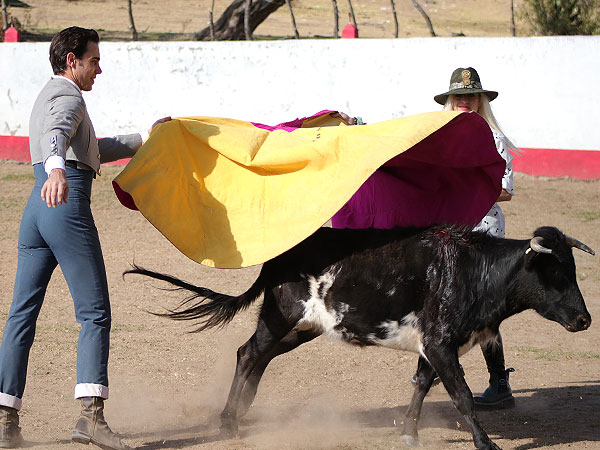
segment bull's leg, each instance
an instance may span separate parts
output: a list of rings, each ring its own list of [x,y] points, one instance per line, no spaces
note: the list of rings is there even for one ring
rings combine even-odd
[[[237,417],[239,404],[242,392],[247,381],[259,361],[273,351],[283,336],[290,330],[286,330],[282,335],[273,335],[263,320],[259,318],[257,329],[250,339],[237,350],[237,364],[233,380],[225,407],[221,414],[221,432],[225,435],[236,435],[238,431],[238,424]]]
[[[452,400],[454,405],[463,416],[465,420],[471,427],[475,447],[479,450],[500,450],[500,447],[493,443],[481,426],[474,412],[474,404],[472,394],[467,384],[461,371],[457,353],[455,348],[447,347],[444,348],[437,347],[426,349],[425,353],[431,365],[436,371]]]
[[[244,388],[255,369],[258,369],[257,375],[261,375],[269,361],[276,355],[281,342],[292,330],[302,314],[299,306],[292,302],[287,305],[286,315],[282,314],[277,302],[277,298],[273,291],[267,289],[264,294],[264,299],[256,330],[250,339],[237,350],[237,365],[226,405],[221,414],[221,433],[228,435],[237,434],[238,428],[238,412]],[[248,397],[254,388],[250,387]],[[257,385],[260,376],[256,380]]]
[[[402,436],[405,443],[410,446],[419,446],[418,435],[418,423],[421,411],[422,404],[425,397],[432,385],[435,377],[435,372],[426,359],[421,356],[419,358],[417,371],[415,388],[412,399],[405,415]]]
[[[259,383],[264,372],[269,363],[276,357],[292,350],[304,343],[316,338],[319,334],[308,331],[304,331],[292,330],[281,340],[269,354],[264,354],[256,364],[252,372],[248,378],[243,388],[237,413],[238,418],[243,416],[247,412],[255,398]]]

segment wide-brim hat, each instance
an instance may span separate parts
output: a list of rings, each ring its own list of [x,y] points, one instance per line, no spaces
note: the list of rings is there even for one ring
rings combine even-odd
[[[489,101],[493,101],[498,95],[498,92],[483,89],[481,83],[478,73],[474,68],[469,67],[467,68],[457,68],[452,74],[449,89],[447,92],[434,96],[434,100],[441,105],[445,105],[449,95],[479,93],[485,94],[488,97]]]

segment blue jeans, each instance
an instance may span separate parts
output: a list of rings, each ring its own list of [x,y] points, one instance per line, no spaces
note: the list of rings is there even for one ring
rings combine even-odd
[[[58,264],[61,268],[73,299],[76,319],[81,325],[77,350],[77,385],[89,383],[104,393],[96,396],[108,397],[108,378],[107,371],[111,317],[106,273],[97,230],[91,212],[90,201],[93,172],[66,167],[66,174],[70,190],[67,203],[50,209],[41,198],[41,189],[47,177],[42,164],[34,165],[35,183],[21,220],[18,245],[18,263],[12,303],[4,331],[0,351],[0,404],[20,409],[26,381],[29,352],[34,340],[36,323],[52,273]]]

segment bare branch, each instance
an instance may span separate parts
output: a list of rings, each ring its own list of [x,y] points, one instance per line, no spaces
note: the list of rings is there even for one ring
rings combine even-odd
[[[334,15],[334,30],[333,37],[338,39],[339,35],[339,15],[337,2],[336,0],[332,0],[333,9]]]
[[[301,38],[300,37],[297,27],[294,15],[293,10],[291,3],[291,0],[286,0],[289,10],[294,31],[296,40],[297,39]]]
[[[132,0],[128,0],[128,9],[129,21],[130,23],[129,28],[131,32],[131,38],[134,42],[138,40],[138,34],[135,26],[132,8]]]
[[[8,20],[7,5],[7,1],[5,0],[1,0],[2,20],[2,30],[5,31],[9,26]]]
[[[399,34],[399,27],[397,14],[394,0],[390,0],[391,4],[395,29],[394,37],[397,38],[398,38]]]
[[[358,32],[358,29],[356,19],[353,8],[351,0],[348,0],[348,4],[352,23]]]
[[[415,7],[421,14],[424,18],[430,31],[430,33],[432,37],[436,37],[436,34],[433,28],[432,22],[427,14],[421,6],[417,1],[418,0],[412,0],[412,2]]]
[[[212,0],[211,6],[209,10],[209,26],[210,30],[211,40],[215,41],[216,40],[215,35],[215,30],[213,16],[215,1],[216,0]]]
[[[511,11],[511,28],[510,26],[511,34],[512,36],[516,37],[516,27],[515,23],[514,4],[514,0],[512,0],[510,1]]]

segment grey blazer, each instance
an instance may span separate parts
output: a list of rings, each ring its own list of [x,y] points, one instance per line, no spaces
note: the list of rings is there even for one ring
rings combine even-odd
[[[50,155],[57,155],[66,160],[77,161],[88,166],[100,175],[100,164],[133,156],[138,148],[142,145],[142,137],[138,134],[120,135],[108,138],[97,139],[81,91],[67,79],[60,77],[54,77],[46,84],[36,99],[31,115],[29,127],[29,141],[32,164],[43,163]]]

